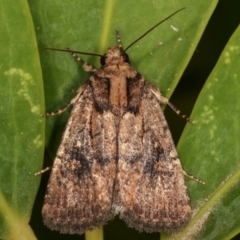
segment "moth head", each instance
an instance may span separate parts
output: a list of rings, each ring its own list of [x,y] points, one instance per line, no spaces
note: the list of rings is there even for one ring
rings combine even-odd
[[[100,62],[102,66],[109,65],[120,65],[124,63],[130,63],[129,57],[128,56],[123,50],[123,49],[117,46],[113,47],[109,47],[106,54],[105,54],[101,57]]]

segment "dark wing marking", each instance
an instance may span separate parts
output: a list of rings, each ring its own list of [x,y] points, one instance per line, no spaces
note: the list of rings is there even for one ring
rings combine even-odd
[[[90,84],[86,84],[80,94],[74,105],[73,109],[56,156],[48,185],[42,212],[44,223],[53,230],[57,230],[63,233],[79,234],[104,224],[114,216],[111,210],[112,205],[113,187],[116,174],[116,132],[113,114],[109,111],[105,112],[97,111],[94,106],[94,98]]]
[[[189,199],[186,188],[182,169],[172,138],[162,111],[156,98],[151,91],[149,85],[144,85],[142,93],[142,97],[139,109],[139,113],[135,114],[129,111],[122,118],[119,126],[118,147],[118,168],[117,177],[114,195],[114,202],[113,207],[116,213],[120,212],[120,218],[126,221],[129,226],[135,228],[140,231],[155,232],[174,230],[180,228],[189,221],[191,214],[191,209],[189,203]]]

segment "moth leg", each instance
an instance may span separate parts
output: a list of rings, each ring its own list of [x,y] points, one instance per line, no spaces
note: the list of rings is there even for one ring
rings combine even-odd
[[[168,99],[162,96],[160,97],[165,101],[167,105],[171,107],[175,112],[187,121],[192,123],[196,123],[193,121],[185,115],[172,104],[168,101]],[[181,171],[183,171],[183,175],[184,175],[189,178],[201,184],[205,184],[205,182],[187,173],[183,170]]]
[[[193,121],[185,115],[172,104],[170,103],[168,99],[162,96],[158,89],[153,86],[149,84],[150,85],[150,89],[151,91],[158,100],[161,103],[166,105],[166,104],[170,107],[179,115],[187,121],[193,123],[195,122]],[[185,176],[199,183],[204,184],[205,184],[205,182],[191,175],[190,175],[183,170],[182,171],[184,176]]]
[[[47,167],[43,169],[42,170],[35,173],[34,174],[35,176],[40,175],[50,170],[51,168],[52,167]]]
[[[192,123],[196,123],[194,121],[189,118],[189,117],[184,114],[179,110],[171,103],[170,103],[168,99],[162,96],[158,89],[157,89],[153,86],[151,86],[151,91],[158,100],[161,103],[166,105],[166,104],[175,112],[184,119],[188,122]]]
[[[82,93],[86,86],[87,85],[82,85],[84,86],[80,87],[78,91],[77,90],[78,94],[75,97],[71,99],[70,103],[69,103],[65,106],[58,110],[48,113],[41,114],[41,116],[50,116],[59,115],[69,108],[72,104],[73,105]]]
[[[49,113],[41,114],[41,116],[50,116],[59,115],[65,111],[72,105],[73,105],[81,94],[85,86],[83,86],[78,90],[78,94],[65,106],[62,108],[56,111],[54,111]],[[73,52],[68,48],[66,49],[70,51],[69,52],[76,60],[82,64],[85,71],[88,72],[92,72],[94,73],[98,70],[95,67],[87,63],[80,58],[77,54]]]
[[[41,116],[50,116],[59,115],[65,111],[65,110],[71,106],[71,102],[62,108],[58,110],[48,113],[41,114]]]
[[[199,183],[204,185],[205,183],[205,182],[191,175],[190,175],[183,170],[182,171],[184,176],[188,177],[189,178],[192,180],[193,180]]]
[[[82,64],[85,71],[88,72],[93,72],[93,73],[97,72],[97,68],[92,65],[87,63],[80,58],[77,54],[78,53],[75,53],[71,51],[70,52],[70,53],[76,60]],[[67,50],[70,50],[68,47]]]
[[[195,123],[195,122],[188,117],[175,107],[173,104],[168,101],[167,104],[169,107],[179,115],[188,122]]]

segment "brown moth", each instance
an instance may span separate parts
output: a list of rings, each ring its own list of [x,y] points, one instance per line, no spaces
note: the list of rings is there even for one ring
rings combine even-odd
[[[48,185],[42,212],[44,222],[49,228],[63,233],[80,234],[105,224],[117,215],[130,226],[140,231],[152,232],[169,231],[177,230],[187,224],[191,216],[191,208],[189,204],[189,198],[184,180],[185,173],[182,168],[170,132],[159,103],[170,105],[177,113],[182,114],[169,103],[154,86],[145,81],[144,77],[130,65],[126,50],[158,25],[181,10],[181,9],[160,22],[123,50],[119,35],[117,32],[118,46],[108,48],[107,53],[101,57],[102,68],[98,69],[86,63],[78,57],[76,53],[83,53],[69,50],[51,49],[69,52],[82,63],[85,70],[92,73],[90,79],[79,89],[75,98],[64,108],[56,112],[44,115],[59,114],[72,104],[73,108],[60,144],[54,163]]]

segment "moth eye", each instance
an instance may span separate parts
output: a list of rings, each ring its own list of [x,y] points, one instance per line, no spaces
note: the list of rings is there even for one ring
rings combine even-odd
[[[100,62],[101,66],[104,66],[105,64],[106,54],[103,54],[105,55],[100,58]]]
[[[124,62],[130,63],[130,60],[127,54],[125,53],[123,53],[123,56]]]

